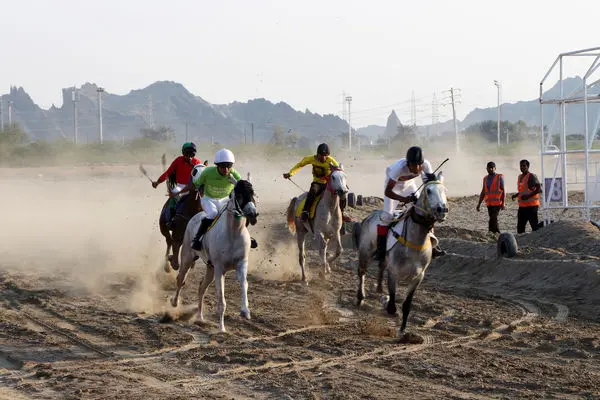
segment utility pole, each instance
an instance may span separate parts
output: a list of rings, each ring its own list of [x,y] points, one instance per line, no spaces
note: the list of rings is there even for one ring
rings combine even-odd
[[[352,141],[351,134],[352,130],[351,125],[351,108],[352,96],[346,96],[345,100],[348,104],[348,150],[351,151],[352,147]]]
[[[255,143],[254,130],[254,123],[251,123],[251,135],[252,145],[256,144]]]
[[[13,102],[14,101],[10,100],[8,102],[8,124],[10,128],[12,125],[12,110]]]
[[[458,89],[450,88],[451,101],[453,118],[454,129],[455,133],[456,153],[458,154],[460,149],[459,138],[457,123],[456,119],[455,104],[456,99],[455,98],[455,91]]]
[[[79,100],[79,94],[74,86],[72,91],[73,113],[73,126],[74,140],[74,144],[77,145],[78,143],[78,120],[77,107],[77,103]]]
[[[100,144],[103,144],[103,131],[102,110],[102,94],[104,91],[104,89],[100,87],[97,88],[98,100],[98,116],[99,136]]]
[[[494,84],[497,88],[497,109],[498,113],[497,126],[497,145],[499,148],[500,144],[501,120],[501,82],[494,80]]]

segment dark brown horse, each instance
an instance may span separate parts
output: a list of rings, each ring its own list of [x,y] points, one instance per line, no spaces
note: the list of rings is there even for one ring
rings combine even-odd
[[[159,219],[159,224],[160,230],[166,241],[167,247],[165,258],[164,268],[165,272],[170,272],[169,263],[174,270],[179,270],[179,252],[183,239],[187,224],[191,218],[202,210],[200,203],[200,197],[196,190],[185,195],[180,199],[176,208],[176,213],[175,217],[171,219],[171,223],[168,225],[167,210],[169,208],[170,198],[166,201],[161,211]],[[172,248],[172,254],[169,253]]]

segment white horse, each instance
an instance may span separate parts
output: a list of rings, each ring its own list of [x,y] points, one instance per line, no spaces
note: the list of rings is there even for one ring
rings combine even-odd
[[[448,212],[446,190],[443,184],[443,178],[440,172],[436,179],[426,183],[415,205],[409,207],[399,222],[390,228],[387,247],[388,287],[389,295],[383,302],[388,314],[396,315],[396,288],[398,280],[408,282],[407,294],[402,306],[402,322],[400,330],[400,336],[404,334],[413,296],[424,277],[425,272],[432,259],[432,247],[437,246],[437,238],[431,234],[434,224],[445,220]],[[359,280],[357,295],[358,306],[366,296],[365,291],[365,276],[368,263],[372,256],[376,246],[377,226],[381,221],[382,211],[375,211],[362,221],[358,240],[359,260],[358,274]],[[381,263],[378,280],[378,291],[381,291],[381,283],[386,263]]]
[[[173,307],[177,306],[180,292],[184,284],[187,273],[194,265],[196,259],[201,258],[207,264],[205,276],[199,286],[198,295],[199,299],[197,315],[197,322],[203,322],[203,299],[207,288],[216,278],[216,290],[218,302],[219,328],[221,332],[225,332],[224,317],[226,306],[224,291],[225,273],[234,269],[241,288],[241,317],[251,319],[247,297],[247,279],[248,257],[250,249],[250,235],[246,227],[248,221],[252,226],[256,224],[258,215],[255,204],[253,187],[249,181],[239,180],[230,195],[228,203],[220,212],[212,227],[204,234],[202,252],[192,249],[191,244],[205,214],[202,212],[194,216],[187,225],[184,237],[181,255],[181,267],[178,274],[176,292],[171,301]]]
[[[332,172],[329,176],[326,186],[316,207],[314,219],[308,222],[304,222],[300,217],[296,216],[298,208],[308,193],[305,193],[298,197],[292,198],[287,210],[287,222],[290,232],[296,232],[299,255],[299,261],[302,272],[302,281],[306,283],[305,258],[304,243],[306,234],[311,230],[318,241],[320,259],[322,268],[321,275],[324,276],[331,272],[329,264],[338,258],[343,251],[341,241],[340,230],[342,226],[342,215],[340,205],[340,198],[346,195],[348,191],[346,180],[346,176],[341,167],[332,167]],[[336,246],[335,253],[332,257],[327,258],[327,245],[332,238]]]

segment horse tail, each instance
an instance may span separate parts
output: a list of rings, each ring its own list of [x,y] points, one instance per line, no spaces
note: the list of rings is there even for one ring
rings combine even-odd
[[[288,228],[291,233],[295,233],[296,229],[295,220],[295,205],[297,198],[295,197],[293,198],[292,198],[289,205],[287,209],[287,222]]]

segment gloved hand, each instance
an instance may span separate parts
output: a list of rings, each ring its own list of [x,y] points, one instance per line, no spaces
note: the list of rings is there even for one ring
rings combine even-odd
[[[412,194],[407,197],[408,201],[409,202],[416,203],[418,199],[418,198],[414,193]]]
[[[284,179],[288,179],[292,176],[288,173],[284,173],[283,176]]]
[[[153,182],[152,183],[152,187],[155,188],[157,187],[159,183],[155,181]]]

